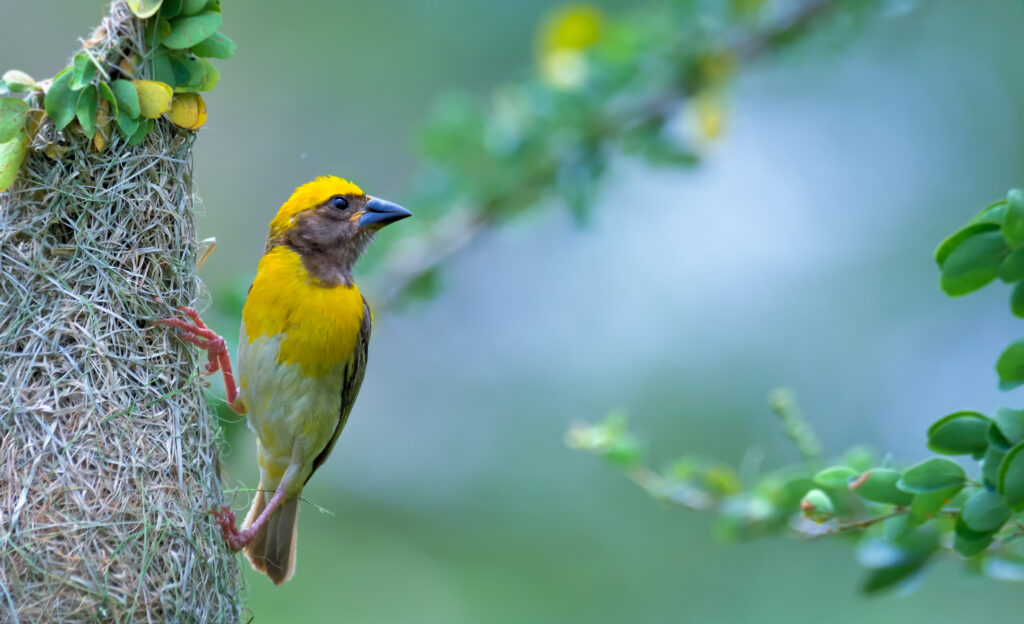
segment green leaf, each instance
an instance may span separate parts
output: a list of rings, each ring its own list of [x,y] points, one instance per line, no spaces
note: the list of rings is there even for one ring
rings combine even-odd
[[[927,562],[927,558],[893,566],[879,568],[870,572],[862,587],[862,591],[867,594],[877,593],[892,588],[905,582],[921,571]]]
[[[1001,233],[997,231],[990,231],[976,234],[957,245],[947,256],[941,266],[940,286],[945,293],[952,297],[961,296],[980,289],[997,277],[999,268],[1004,259],[1010,252]]]
[[[122,135],[126,139],[131,139],[140,126],[138,118],[130,116],[123,108],[117,113],[116,117],[118,128]]]
[[[814,475],[814,482],[821,487],[836,489],[846,489],[851,481],[860,474],[851,468],[844,466],[835,466],[823,470]]]
[[[993,421],[999,432],[1005,440],[1007,448],[1024,440],[1024,410],[1015,410],[1007,408],[1000,408],[996,411]]]
[[[202,78],[198,85],[181,87],[176,87],[175,91],[179,93],[186,93],[203,92],[212,90],[219,81],[220,75],[215,65],[211,62],[204,58],[198,60],[202,65],[202,69],[203,73]]]
[[[1007,452],[993,445],[987,449],[982,461],[982,475],[987,487],[997,488],[999,480],[999,467]]]
[[[983,487],[977,489],[968,499],[964,506],[960,516],[965,524],[969,529],[978,533],[987,533],[999,530],[1010,516],[1011,512],[1002,496]]]
[[[861,498],[874,502],[903,506],[910,504],[913,499],[913,495],[897,488],[897,483],[901,477],[901,472],[885,468],[874,468],[863,475],[856,481],[850,484],[850,489],[855,491]]]
[[[9,70],[2,75],[2,81],[12,93],[20,93],[35,91],[38,87],[34,79],[27,74],[18,70]]]
[[[955,536],[953,546],[956,551],[963,556],[968,558],[976,556],[984,552],[990,546],[994,539],[995,532],[985,533],[978,533],[971,530],[965,524],[961,518],[958,518],[955,527]]]
[[[119,109],[116,97],[113,92],[109,84],[105,81],[101,81],[99,84],[99,94],[101,98],[109,102],[111,105],[110,111],[112,116],[116,116]]]
[[[97,73],[97,69],[91,58],[82,52],[74,56],[72,68],[72,77],[70,87],[73,91],[78,91],[82,89],[87,85],[91,84]]]
[[[981,413],[970,411],[961,411],[950,414],[935,422],[928,430],[928,447],[938,453],[953,455],[971,454],[984,451],[988,445],[986,434],[991,421]]]
[[[185,49],[200,43],[215,33],[222,23],[221,13],[211,11],[188,17],[179,17],[171,22],[171,31],[163,38],[162,43],[165,47],[172,49]]]
[[[62,71],[54,77],[53,81],[45,97],[44,104],[45,114],[53,120],[57,130],[61,130],[66,127],[75,116],[78,93],[71,90],[70,85],[72,76],[70,67]]]
[[[1020,318],[1024,318],[1024,282],[1018,282],[1015,287],[1011,295],[1010,305],[1012,314]]]
[[[909,519],[907,514],[902,514],[887,519],[883,523],[883,539],[889,542],[893,542],[906,535],[911,531],[916,528],[916,525],[908,522]]]
[[[966,474],[963,468],[955,462],[942,458],[932,458],[919,463],[907,469],[897,484],[900,490],[917,494],[933,492],[963,485],[966,480]]]
[[[0,192],[7,191],[14,182],[27,151],[28,137],[23,130],[13,138],[0,144]]]
[[[12,140],[19,132],[23,131],[25,116],[28,110],[28,106],[25,101],[17,98],[0,98],[0,144]]]
[[[1007,200],[1004,198],[995,201],[984,208],[969,221],[969,224],[986,223],[994,224],[1001,227],[1003,222],[1005,211],[1007,207]]]
[[[190,58],[180,54],[169,55],[170,62],[174,75],[174,82],[172,83],[176,91],[180,91],[180,87],[194,87],[200,85],[205,76],[205,68],[202,62],[198,59]]]
[[[1010,190],[1007,195],[1007,205],[1004,217],[1002,231],[1007,242],[1014,245],[1024,244],[1024,190],[1016,188]]]
[[[152,68],[153,80],[171,85],[175,83],[177,77],[169,53],[158,54],[152,59]]]
[[[134,15],[141,19],[147,19],[161,9],[162,0],[127,0],[127,4]]]
[[[1019,247],[1008,255],[999,267],[998,276],[1001,280],[1007,283],[1017,282],[1024,279],[1024,247]]]
[[[167,19],[171,19],[178,16],[182,12],[183,0],[164,0],[160,9],[160,17]]]
[[[800,506],[801,511],[804,517],[816,523],[820,524],[832,519],[835,515],[835,510],[834,505],[831,499],[826,493],[819,489],[812,489],[805,494],[801,501]]]
[[[236,43],[220,31],[218,31],[200,43],[193,46],[191,50],[196,56],[209,58],[228,59],[232,57],[236,50]]]
[[[136,146],[141,144],[152,129],[154,124],[153,119],[140,120],[136,131],[128,140],[128,145],[132,146]]]
[[[983,222],[979,223],[973,223],[968,225],[954,233],[941,242],[935,253],[935,260],[940,267],[944,264],[950,253],[962,243],[976,235],[987,232],[996,231],[1000,227],[998,223]]]
[[[1018,340],[1007,347],[1000,356],[996,364],[996,370],[1000,380],[1000,388],[1003,390],[1009,390],[1014,388],[1024,382],[1024,340]]]
[[[181,14],[187,16],[194,15],[202,11],[206,6],[209,0],[182,0],[181,5]]]
[[[912,525],[920,525],[935,517],[960,491],[965,484],[961,483],[950,487],[916,494],[910,506],[911,508],[908,520]]]
[[[1007,505],[1015,512],[1024,511],[1024,441],[1014,446],[1005,456],[999,466],[998,481],[998,490],[1004,497]]]
[[[97,88],[93,85],[89,85],[80,92],[76,108],[76,113],[80,124],[85,135],[91,140],[95,132],[95,123],[98,104]]]
[[[124,113],[131,118],[137,118],[140,114],[140,109],[138,93],[133,83],[127,80],[120,79],[112,82],[110,86],[118,105],[118,111]]]

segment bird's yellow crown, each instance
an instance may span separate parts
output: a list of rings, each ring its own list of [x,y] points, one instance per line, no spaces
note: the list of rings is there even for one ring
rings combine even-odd
[[[281,234],[291,226],[292,220],[299,213],[317,207],[335,195],[356,196],[365,196],[364,192],[355,184],[335,176],[321,176],[312,181],[298,187],[282,206],[270,224],[270,237],[273,238]]]

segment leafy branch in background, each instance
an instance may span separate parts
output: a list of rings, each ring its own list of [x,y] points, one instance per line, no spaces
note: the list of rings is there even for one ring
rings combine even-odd
[[[961,464],[939,456],[903,469],[863,448],[852,449],[836,460],[824,462],[820,444],[788,391],[776,391],[771,398],[772,407],[804,462],[758,476],[754,483],[744,484],[732,467],[693,458],[683,458],[658,473],[645,465],[642,450],[619,413],[598,424],[576,423],[566,436],[569,447],[596,453],[615,465],[657,499],[686,508],[711,511],[717,515],[719,536],[733,541],[786,533],[805,539],[847,534],[857,541],[860,561],[871,570],[862,589],[875,593],[907,582],[943,553],[954,554],[971,570],[1002,580],[1024,581],[1024,434],[1024,410],[1000,408],[990,417],[974,411],[959,411],[939,419],[927,429],[927,448],[941,455],[958,456],[974,462],[970,475]],[[996,279],[1015,284],[1010,303],[1014,315],[1024,318],[1024,191],[1014,188],[1005,199],[988,206],[963,227],[940,244],[934,256],[941,270],[940,288],[952,297],[976,291]],[[1001,388],[1008,390],[1024,383],[1024,340],[1012,343],[999,358],[996,366]]]
[[[155,120],[162,116],[183,129],[197,130],[205,123],[207,115],[205,103],[199,92],[211,91],[219,81],[219,72],[209,58],[226,59],[234,55],[235,43],[218,31],[222,21],[220,0],[130,0],[127,4],[135,16],[146,21],[144,41],[145,56],[96,53],[97,42],[85,42],[84,51],[75,55],[70,66],[57,73],[52,80],[37,82],[30,76],[18,70],[8,70],[0,81],[0,96],[20,94],[24,97],[0,97],[0,192],[7,190],[13,183],[30,146],[37,148],[53,159],[59,159],[69,149],[63,131],[83,135],[91,141],[93,152],[102,152],[114,137],[115,130],[128,145],[140,145],[153,129]],[[138,79],[140,72],[153,79]]]
[[[537,46],[538,72],[532,77],[496,90],[489,108],[465,97],[443,100],[422,136],[421,151],[425,163],[416,197],[410,199],[425,234],[386,250],[383,244],[373,250],[379,304],[395,303],[405,294],[428,296],[437,289],[440,267],[485,232],[510,219],[539,211],[546,200],[561,199],[580,222],[588,218],[599,181],[612,159],[624,155],[658,166],[690,167],[698,162],[702,145],[720,133],[724,116],[723,93],[737,68],[831,26],[839,29],[875,13],[887,3],[882,0],[729,1],[667,0],[612,20],[588,5],[570,5],[554,13],[540,30]]]

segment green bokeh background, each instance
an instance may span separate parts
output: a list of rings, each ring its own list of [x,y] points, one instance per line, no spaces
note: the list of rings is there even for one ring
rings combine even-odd
[[[567,450],[561,438],[573,419],[599,419],[611,408],[624,407],[657,463],[690,452],[734,463],[763,455],[767,468],[797,459],[770,416],[764,397],[777,385],[791,386],[831,453],[864,441],[909,462],[923,458],[925,425],[952,410],[1018,404],[995,389],[994,358],[1020,332],[998,287],[959,301],[942,297],[930,254],[938,240],[1021,179],[1024,156],[1024,10],[1012,0],[935,1],[884,18],[836,46],[827,40],[746,68],[730,93],[727,131],[696,171],[652,170],[623,157],[603,181],[593,223],[578,229],[555,201],[538,215],[485,237],[452,263],[442,295],[425,305],[377,316],[366,383],[346,432],[304,496],[334,515],[303,506],[296,578],[279,589],[247,570],[248,606],[256,622],[323,621],[384,622],[943,622],[1019,613],[1020,587],[969,578],[953,560],[940,562],[915,593],[866,599],[855,592],[862,572],[844,543],[770,540],[740,546],[716,543],[709,517],[662,507],[597,459]],[[218,248],[202,271],[214,298],[230,296],[251,279],[270,217],[295,186],[326,172],[350,177],[371,193],[401,202],[408,198],[416,162],[413,134],[439,95],[454,90],[481,93],[531,70],[534,25],[555,2],[402,1],[281,3],[224,1],[225,31],[239,43],[236,58],[219,63],[223,81],[207,98],[210,116],[195,150],[196,190],[203,200],[202,236],[217,236]],[[50,76],[103,13],[100,1],[5,2],[0,28],[0,66]],[[256,486],[252,434],[234,426],[225,460],[231,485]],[[416,234],[414,218],[382,233],[389,238]],[[238,319],[217,318],[217,328],[234,338]],[[598,3],[614,13],[631,5],[618,0]]]

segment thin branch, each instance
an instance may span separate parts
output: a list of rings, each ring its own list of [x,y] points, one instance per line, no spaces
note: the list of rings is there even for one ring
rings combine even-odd
[[[409,286],[441,267],[468,247],[497,223],[499,215],[485,205],[466,212],[475,216],[454,215],[437,223],[426,241],[412,250],[397,254],[382,269],[384,289],[383,296],[378,305],[382,307],[392,307]],[[839,0],[809,0],[799,6],[771,27],[726,47],[725,54],[740,61],[748,61],[761,56],[786,43],[797,33],[821,19],[840,4]],[[605,123],[600,140],[611,139],[625,127],[664,118],[679,106],[683,99],[692,94],[695,88],[677,84],[665,91],[638,102],[622,112],[620,123]],[[545,179],[532,181],[547,184],[554,180],[558,171],[552,171]]]

